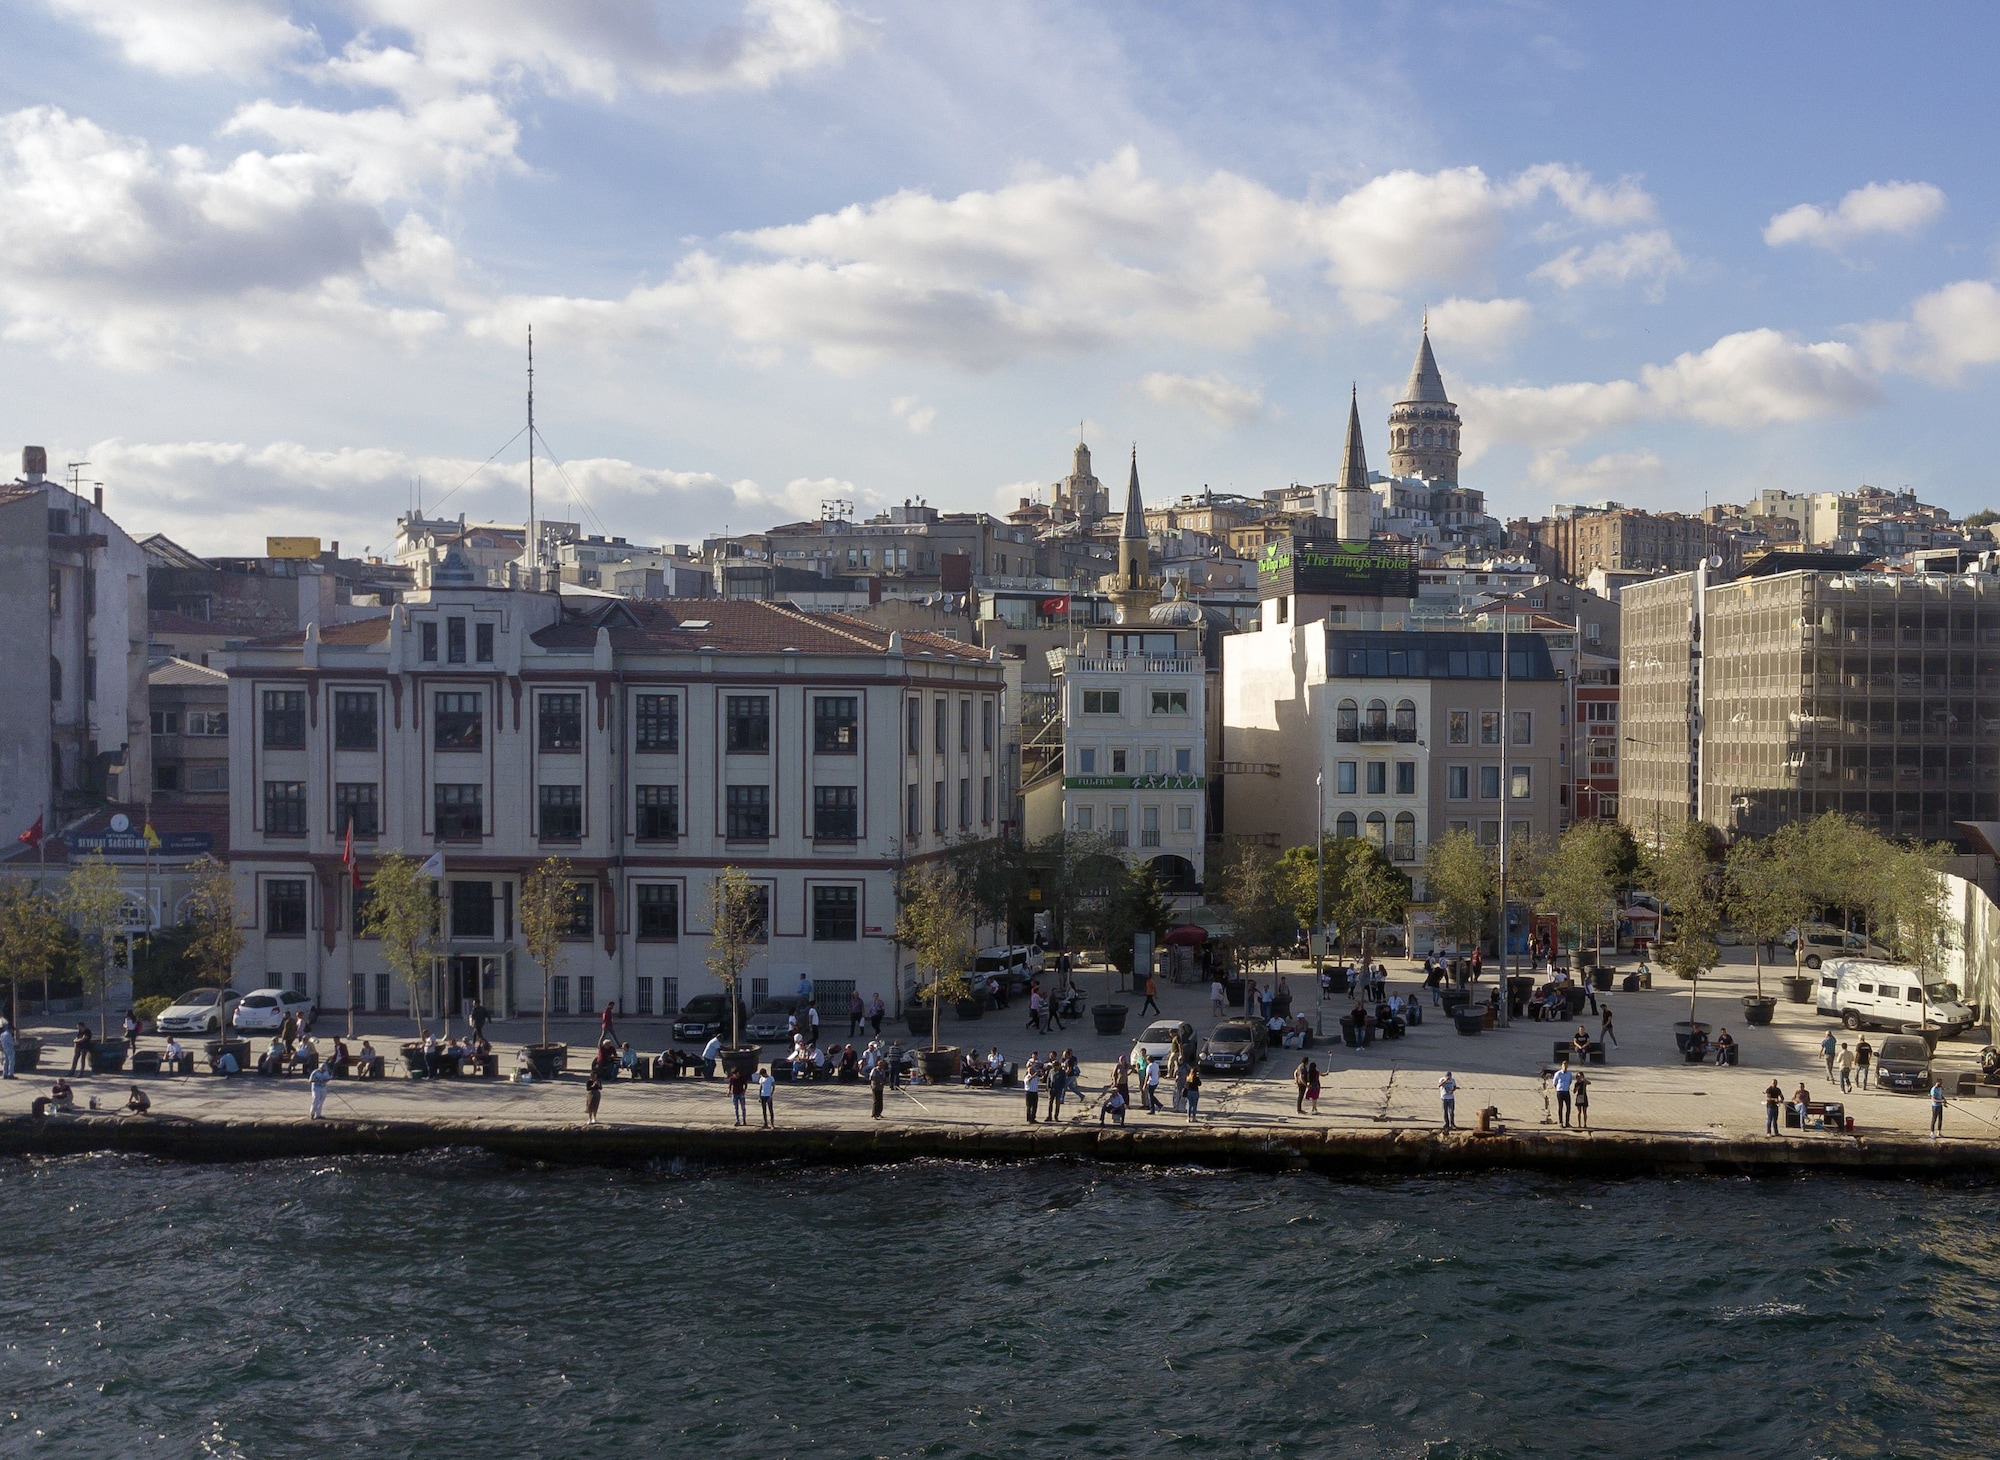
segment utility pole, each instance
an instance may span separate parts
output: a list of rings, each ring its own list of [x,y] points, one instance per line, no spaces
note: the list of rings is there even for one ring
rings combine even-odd
[[[536,530],[535,483],[534,371],[532,341],[532,324],[527,327],[527,365],[528,509],[526,531],[529,568],[529,591],[537,591],[539,587],[540,555]]]

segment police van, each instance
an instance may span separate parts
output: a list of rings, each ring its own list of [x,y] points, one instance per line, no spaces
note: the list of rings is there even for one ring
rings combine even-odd
[[[1846,1028],[1902,1030],[1906,1025],[1935,1028],[1945,1037],[1953,1037],[1977,1022],[1976,1011],[1964,1003],[1956,984],[1933,978],[1927,982],[1921,971],[1907,966],[1855,958],[1828,958],[1818,972],[1817,1011],[1821,1016],[1838,1017]]]

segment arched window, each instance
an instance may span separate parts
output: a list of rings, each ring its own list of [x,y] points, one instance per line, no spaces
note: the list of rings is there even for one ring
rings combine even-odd
[[[1366,734],[1364,738],[1375,741],[1387,740],[1388,731],[1388,713],[1386,703],[1380,699],[1371,699],[1367,707],[1366,720]]]
[[[63,698],[63,670],[59,660],[52,655],[49,662],[50,686],[51,701],[59,705]]]
[[[1342,699],[1337,706],[1336,719],[1336,740],[1350,742],[1358,740],[1358,707],[1353,699]]]
[[[1395,822],[1393,859],[1399,862],[1410,862],[1415,860],[1416,840],[1415,816],[1409,812],[1398,813]]]
[[[1370,844],[1380,850],[1387,851],[1387,822],[1382,812],[1370,812],[1366,820],[1366,837]]]
[[[1395,710],[1395,737],[1397,741],[1405,743],[1414,743],[1416,736],[1416,708],[1412,700],[1406,699],[1398,700]]]
[[[1350,812],[1342,812],[1336,820],[1336,837],[1342,839],[1353,839],[1357,834],[1357,821],[1355,815]]]
[[[1434,444],[1434,434],[1432,428],[1425,428],[1422,437],[1422,443],[1426,446],[1430,446]]]

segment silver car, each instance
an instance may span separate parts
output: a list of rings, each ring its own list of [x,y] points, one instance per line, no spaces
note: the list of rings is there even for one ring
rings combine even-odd
[[[240,994],[229,988],[198,988],[183,993],[155,1018],[155,1030],[160,1034],[219,1034],[230,1021],[241,998]]]

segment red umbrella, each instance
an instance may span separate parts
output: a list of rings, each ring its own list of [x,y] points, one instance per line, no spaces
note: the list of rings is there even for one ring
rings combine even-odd
[[[1163,942],[1168,945],[1198,946],[1209,940],[1209,934],[1206,929],[1198,925],[1191,924],[1177,926],[1168,930],[1164,936]]]

